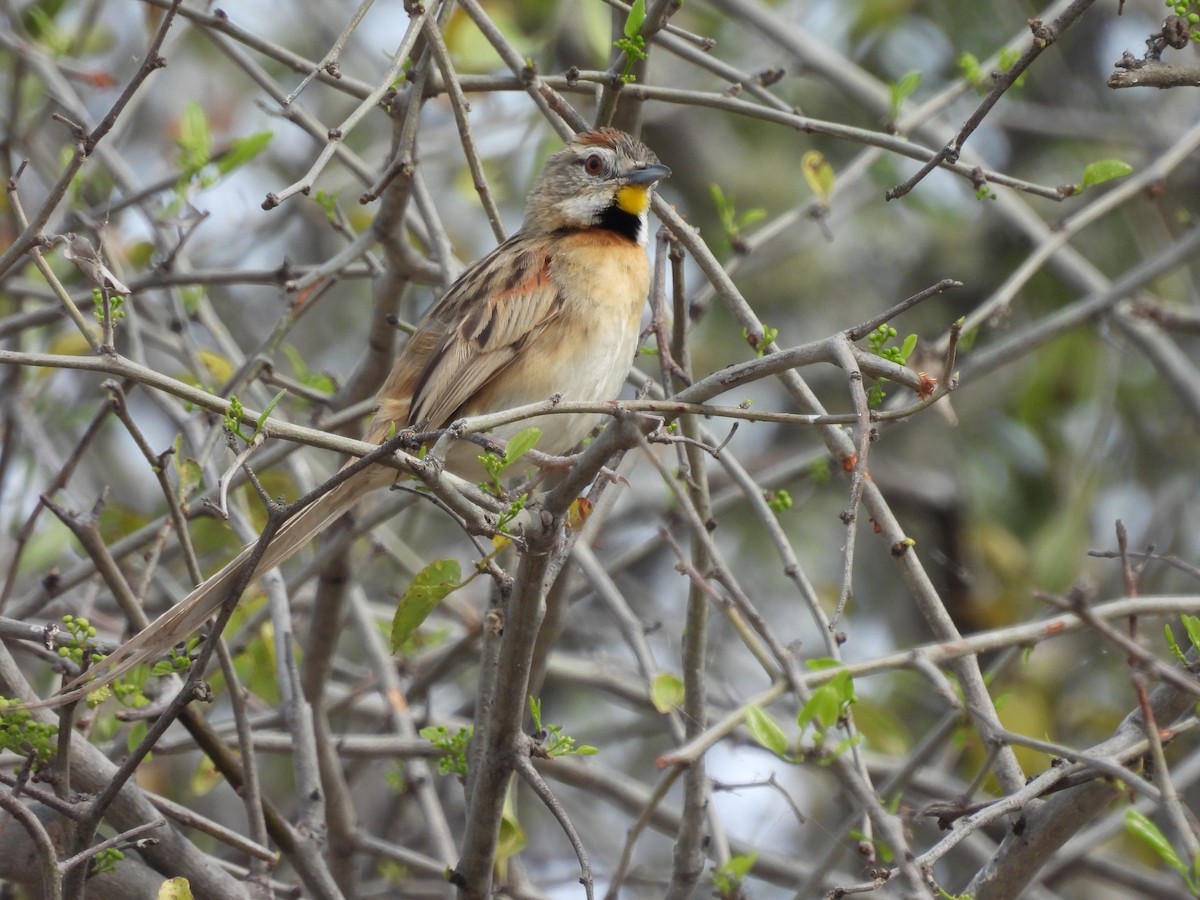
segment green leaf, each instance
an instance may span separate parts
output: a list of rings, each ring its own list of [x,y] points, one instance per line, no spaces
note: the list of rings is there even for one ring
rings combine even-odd
[[[766,210],[762,208],[753,208],[744,212],[738,217],[737,224],[739,230],[746,228],[753,224],[766,218],[767,214]]]
[[[202,481],[203,474],[200,464],[193,458],[187,457],[177,462],[179,474],[179,488],[181,498],[186,499]]]
[[[916,346],[918,339],[917,334],[911,334],[907,336],[900,349],[900,356],[906,361],[912,353]]]
[[[155,900],[192,900],[193,894],[190,889],[190,884],[185,877],[176,877],[162,883]]]
[[[852,747],[860,745],[864,743],[863,735],[855,734],[840,741],[831,749],[831,756],[840,756]]]
[[[722,868],[728,874],[740,879],[744,878],[752,869],[759,855],[758,851],[746,854],[733,856]]]
[[[24,16],[24,23],[31,37],[46,47],[54,57],[58,57],[69,52],[71,45],[71,40],[55,22],[53,16],[58,14],[58,9],[48,10],[40,7],[52,4],[31,4]]]
[[[193,285],[182,286],[179,292],[184,309],[188,316],[195,316],[198,314],[201,302],[205,299],[205,292],[201,287]]]
[[[290,344],[285,344],[280,348],[288,359],[295,373],[297,379],[306,386],[327,394],[334,393],[334,383],[327,375],[310,370],[299,350]]]
[[[713,884],[717,890],[720,897],[733,897],[758,859],[759,853],[755,851],[747,854],[734,855],[725,863],[714,870],[712,874]]]
[[[797,723],[802,729],[807,727],[810,723],[815,721],[820,731],[826,731],[836,723],[840,706],[836,693],[828,689],[830,685],[824,685],[817,689],[801,709],[797,717]]]
[[[541,430],[535,427],[530,427],[523,430],[508,440],[505,450],[505,462],[510,465],[517,460],[536,445],[541,436]]]
[[[514,799],[515,792],[509,791],[505,796],[500,826],[495,846],[495,859],[497,867],[505,865],[505,861],[519,853],[526,846],[527,836],[519,822],[515,808]]]
[[[828,205],[830,196],[835,185],[836,176],[832,166],[819,151],[809,150],[803,156],[801,160],[803,177],[812,192],[823,205]]]
[[[631,6],[630,11],[624,26],[624,36],[631,39],[638,35],[644,23],[646,14],[644,0],[634,0]]]
[[[286,389],[283,389],[278,392],[259,416],[256,422],[256,435],[262,428],[264,423],[276,406],[286,393]]]
[[[259,155],[268,146],[274,135],[269,131],[262,131],[248,137],[235,139],[231,144],[229,149],[217,162],[217,168],[220,174],[224,175],[244,165]]]
[[[514,464],[517,460],[535,446],[541,435],[541,431],[535,427],[528,427],[508,440],[502,457],[489,449],[477,457],[487,474],[492,487],[498,494],[500,491],[500,481],[509,467]],[[509,522],[520,509],[519,505],[508,518]],[[490,488],[486,482],[480,485],[486,490]],[[523,505],[524,499],[519,503]]]
[[[843,662],[835,658],[827,657],[814,657],[806,661],[805,666],[812,671],[820,671],[839,668],[843,666]]]
[[[786,758],[786,754],[788,742],[786,736],[781,728],[769,714],[758,706],[749,706],[746,711],[746,724],[756,742],[781,757]]]
[[[473,735],[473,725],[458,729],[452,737],[444,725],[431,725],[420,729],[419,735],[444,753],[438,762],[439,773],[443,775],[454,774],[462,778],[466,777],[468,768],[466,754]]]
[[[722,189],[716,182],[709,184],[710,193],[718,212],[719,217],[727,229],[732,224],[733,216],[732,203],[726,198]]]
[[[912,71],[907,73],[892,86],[893,94],[901,99],[905,99],[913,94],[920,83],[921,75],[920,71]]]
[[[1181,663],[1186,664],[1186,657],[1184,652],[1177,643],[1169,623],[1164,625],[1164,630],[1166,641],[1173,656]]]
[[[1014,47],[1007,47],[1000,50],[997,59],[998,68],[1002,71],[1007,71],[1021,59],[1021,51]]]
[[[198,348],[195,355],[197,359],[217,384],[224,384],[232,380],[237,368],[229,358],[218,352],[204,348]]]
[[[767,217],[767,210],[760,208],[752,208],[739,215],[736,213],[735,199],[733,195],[726,196],[718,184],[711,183],[709,188],[723,231],[730,242],[737,250],[740,231]]]
[[[843,706],[847,706],[855,702],[856,698],[852,677],[848,671],[842,671],[829,682],[831,689],[835,692]]]
[[[842,670],[827,682],[816,689],[801,709],[797,717],[798,726],[802,729],[815,722],[818,731],[824,732],[836,725],[851,704],[855,702],[853,680],[848,671]],[[806,661],[809,669],[816,671],[843,668],[843,663],[833,658],[817,658]]]
[[[311,195],[311,199],[319,205],[323,210],[328,221],[332,223],[337,221],[337,195],[325,191],[317,188]]]
[[[1006,72],[1010,69],[1021,59],[1022,53],[1020,50],[1014,47],[1009,47],[1001,50],[998,55],[997,60],[998,69],[1002,72]],[[1014,80],[1012,87],[1018,89],[1023,87],[1027,78],[1028,72],[1024,72]]]
[[[139,745],[146,735],[148,728],[145,720],[135,720],[135,724],[130,728],[126,734],[126,748],[128,752],[132,753]]]
[[[984,86],[985,78],[980,62],[977,57],[968,52],[962,52],[957,60],[958,66],[965,80],[974,87],[979,88]]]
[[[181,500],[186,500],[192,492],[202,481],[203,473],[199,464],[194,458],[182,456],[183,434],[179,433],[172,444],[171,460],[178,474],[178,495]]]
[[[180,117],[178,144],[181,151],[180,164],[185,178],[195,175],[211,161],[212,139],[207,118],[202,106],[194,101],[189,101],[184,107]]]
[[[531,695],[528,698],[528,705],[530,713],[533,731],[536,733],[542,731],[543,727],[541,719],[541,700]]]
[[[660,673],[654,680],[651,687],[651,701],[657,711],[664,714],[668,713],[680,707],[684,701],[685,693],[684,683],[678,676],[668,673]]]
[[[432,562],[419,572],[401,598],[393,619],[391,634],[392,652],[396,653],[412,636],[441,600],[461,585],[461,572],[459,562],[451,557]]]
[[[202,146],[208,143],[211,138],[205,113],[201,105],[195,101],[188,101],[185,105],[180,117],[180,143],[185,146],[192,147]]]
[[[1185,614],[1181,616],[1181,621],[1192,645],[1198,650],[1200,650],[1200,617]]]
[[[913,94],[919,85],[921,78],[921,73],[917,71],[912,71],[907,73],[890,86],[890,100],[891,118],[895,119],[899,113],[899,108],[903,101]]]
[[[297,348],[290,344],[283,344],[281,348],[295,372],[297,379],[303,382],[308,375],[309,371],[308,365]]]
[[[1085,167],[1082,181],[1079,186],[1080,191],[1130,174],[1133,170],[1132,166],[1122,161],[1114,159],[1108,159],[1094,162]]]
[[[1126,831],[1143,842],[1158,855],[1165,864],[1187,878],[1188,868],[1159,828],[1148,817],[1132,807],[1126,811],[1125,820]]]

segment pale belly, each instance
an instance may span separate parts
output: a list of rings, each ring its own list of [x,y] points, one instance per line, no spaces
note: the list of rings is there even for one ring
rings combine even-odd
[[[615,400],[620,394],[633,359],[638,331],[638,320],[613,328],[617,323],[593,323],[586,339],[562,341],[558,346],[548,346],[549,341],[539,341],[541,351],[525,368],[528,377],[511,386],[499,405],[508,408],[542,402],[559,393],[563,401],[584,401],[593,402]],[[497,428],[493,433],[497,438],[507,439],[528,427],[537,427],[543,432],[536,449],[546,453],[558,455],[567,453],[597,425],[602,416],[589,414],[548,414]]]

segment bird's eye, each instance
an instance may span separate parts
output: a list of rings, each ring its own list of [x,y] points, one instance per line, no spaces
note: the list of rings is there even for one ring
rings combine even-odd
[[[583,167],[588,174],[593,176],[601,174],[605,168],[603,157],[598,154],[592,154],[583,159]]]

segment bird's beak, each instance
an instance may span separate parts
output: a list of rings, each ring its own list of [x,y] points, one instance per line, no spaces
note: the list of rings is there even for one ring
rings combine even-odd
[[[655,163],[639,168],[621,178],[624,183],[616,192],[616,203],[621,210],[632,215],[642,215],[649,207],[649,192],[652,185],[671,174],[671,170],[667,166]]]
[[[665,165],[657,163],[647,165],[635,170],[623,179],[629,185],[649,186],[671,175],[671,170]]]

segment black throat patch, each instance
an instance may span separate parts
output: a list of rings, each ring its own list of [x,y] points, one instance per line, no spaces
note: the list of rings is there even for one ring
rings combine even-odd
[[[598,223],[598,227],[616,232],[626,237],[635,243],[639,243],[642,236],[643,223],[640,216],[622,210],[615,202],[603,212]]]

